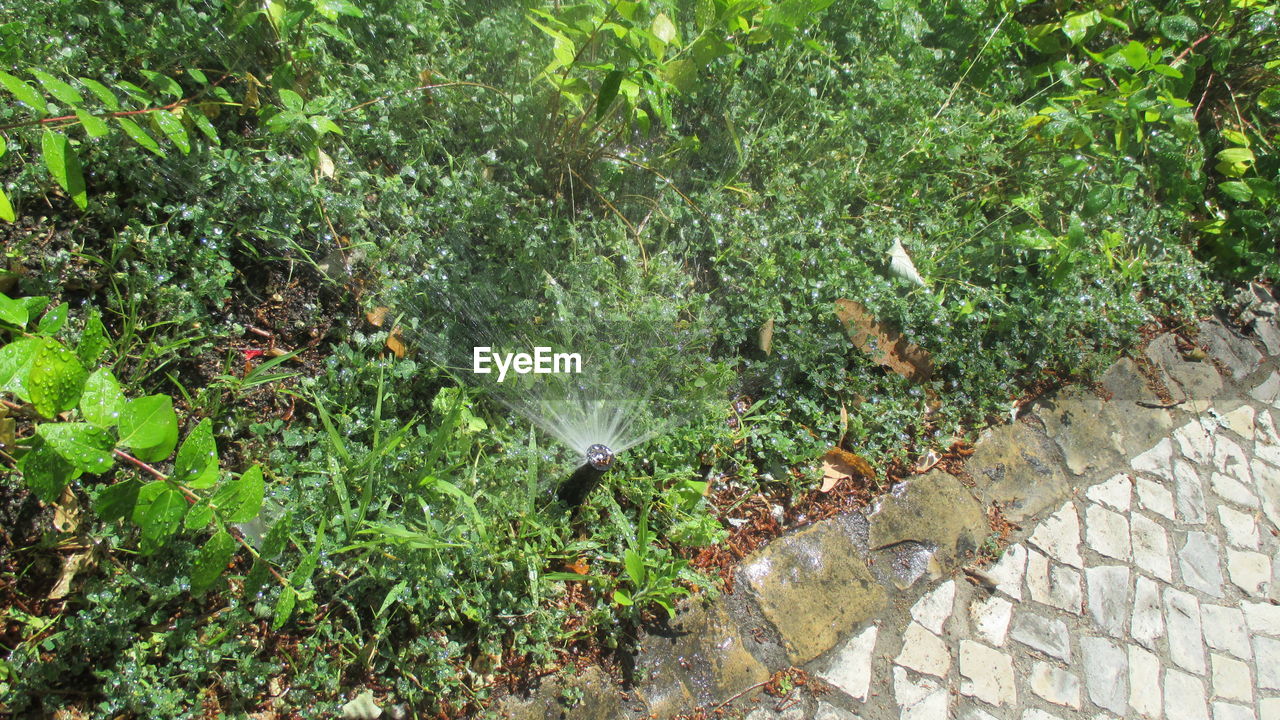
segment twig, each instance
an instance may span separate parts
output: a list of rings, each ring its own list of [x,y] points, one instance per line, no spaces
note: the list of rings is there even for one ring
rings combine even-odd
[[[739,698],[754,690],[765,686],[774,679],[772,677],[767,680],[755,684],[748,687],[711,708],[713,712],[720,709]]]

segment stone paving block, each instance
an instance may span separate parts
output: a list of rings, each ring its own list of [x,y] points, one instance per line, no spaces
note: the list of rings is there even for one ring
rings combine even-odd
[[[1167,333],[1156,338],[1149,343],[1145,353],[1149,359],[1159,367],[1164,382],[1175,402],[1183,398],[1198,399],[1209,399],[1218,395],[1222,388],[1222,380],[1210,362],[1189,361],[1183,358],[1181,353],[1177,348],[1175,338]]]
[[[1200,675],[1205,673],[1206,669],[1201,631],[1201,620],[1198,600],[1192,595],[1172,587],[1165,587],[1164,592],[1165,620],[1166,624],[1170,659],[1180,667]]]
[[[1024,711],[1019,720],[1060,720],[1062,719],[1058,716],[1036,708],[1032,708]]]
[[[1225,414],[1222,418],[1222,424],[1228,429],[1247,440],[1252,440],[1254,436],[1254,427],[1256,412],[1252,406],[1245,404]]]
[[[1028,538],[1029,542],[1057,561],[1079,568],[1083,568],[1083,561],[1079,553],[1080,533],[1079,520],[1074,503],[1067,501],[1053,515],[1040,523]]]
[[[923,596],[912,607],[910,612],[913,619],[935,634],[941,634],[944,624],[951,614],[955,595],[955,581],[948,580]]]
[[[1181,454],[1187,459],[1197,463],[1207,463],[1211,461],[1213,456],[1213,437],[1210,432],[1198,418],[1191,421],[1175,430],[1172,437],[1177,441]],[[1277,385],[1280,389],[1280,376],[1278,376]]]
[[[1259,545],[1259,538],[1257,525],[1254,521],[1253,516],[1226,505],[1219,505],[1217,509],[1220,521],[1226,533],[1228,544],[1236,547],[1251,550],[1257,550]]]
[[[1253,656],[1244,614],[1240,608],[1203,604],[1201,608],[1202,628],[1206,643],[1213,649],[1229,653],[1238,658],[1249,660]]]
[[[1241,447],[1233,440],[1227,437],[1220,436],[1216,439],[1213,458],[1214,466],[1218,472],[1231,476],[1243,483],[1249,484],[1251,480],[1247,456]]]
[[[1253,447],[1254,452],[1257,457],[1272,464],[1280,464],[1280,434],[1278,434],[1270,411],[1264,411],[1258,415],[1255,426],[1257,430],[1257,440]]]
[[[1166,670],[1164,681],[1164,708],[1168,720],[1209,720],[1203,683],[1199,678],[1171,668]]]
[[[1119,646],[1104,638],[1088,636],[1083,636],[1080,640],[1083,667],[1089,699],[1097,705],[1118,714],[1123,715],[1128,707],[1128,680],[1127,653]]]
[[[1078,615],[1082,609],[1082,596],[1079,573],[1071,568],[1050,563],[1046,557],[1033,550],[1029,550],[1026,575],[1026,586],[1031,599]]]
[[[1160,685],[1160,661],[1158,656],[1135,645],[1127,646],[1128,653],[1129,669],[1130,706],[1138,715],[1155,720],[1162,716]]]
[[[1249,707],[1220,701],[1213,702],[1213,720],[1256,720],[1253,710]]]
[[[1251,465],[1252,472],[1263,512],[1273,528],[1280,529],[1280,470],[1258,459],[1254,459]]]
[[[1086,569],[1086,582],[1088,589],[1088,607],[1090,615],[1096,624],[1109,635],[1119,638],[1123,635],[1130,604],[1130,569],[1126,566],[1099,566]]]
[[[1165,627],[1163,619],[1159,585],[1145,576],[1138,575],[1135,585],[1134,601],[1130,624],[1130,633],[1135,640],[1152,650],[1157,649],[1156,640],[1163,636]]]
[[[1280,397],[1280,374],[1273,370],[1264,381],[1249,391],[1249,395],[1259,402],[1270,405],[1275,404]]]
[[[1043,661],[1036,661],[1033,665],[1027,682],[1032,692],[1051,703],[1075,709],[1080,709],[1080,681],[1077,676]]]
[[[964,711],[960,716],[964,720],[1001,720],[982,709],[977,707],[971,707]]]
[[[1020,544],[1013,544],[1006,548],[1000,558],[988,571],[988,575],[994,580],[999,591],[1016,600],[1022,600],[1021,588],[1027,559],[1027,548]]]
[[[1172,569],[1167,536],[1165,529],[1154,521],[1137,512],[1130,514],[1131,547],[1134,564],[1140,569],[1166,582],[1172,582]]]
[[[1259,712],[1259,720],[1280,720],[1280,697],[1268,698],[1260,700],[1258,704]]]
[[[993,596],[985,599],[975,599],[970,606],[970,617],[974,630],[987,644],[997,647],[1003,647],[1012,613],[1012,603],[998,596]]]
[[[822,654],[879,612],[885,602],[885,591],[868,570],[846,527],[840,523],[819,523],[774,541],[744,566],[742,572],[763,614],[783,638],[791,663],[801,665]]]
[[[1214,597],[1221,597],[1223,578],[1219,561],[1220,545],[1216,536],[1201,532],[1192,531],[1187,533],[1183,547],[1178,552],[1180,570],[1185,584],[1201,592]]]
[[[1258,686],[1265,689],[1280,690],[1280,641],[1268,637],[1254,635],[1253,643]]]
[[[1134,484],[1142,507],[1162,516],[1171,521],[1175,519],[1175,504],[1172,492],[1161,483],[1144,477],[1139,477]]]
[[[1251,674],[1248,665],[1238,660],[1213,652],[1210,657],[1211,663],[1211,672],[1213,693],[1215,697],[1230,700],[1234,700],[1252,704],[1253,700],[1253,694]]]
[[[1238,551],[1230,548],[1227,552],[1228,573],[1233,583],[1248,594],[1257,597],[1266,597],[1271,584],[1271,560],[1266,554],[1250,551]]]
[[[976,549],[989,530],[985,511],[964,486],[954,477],[936,470],[909,480],[904,494],[887,496],[876,513],[870,517],[869,544],[873,551],[906,542],[920,542],[936,547],[935,559],[941,572],[946,572],[958,566],[967,553]]]
[[[878,630],[876,626],[872,625],[846,641],[835,652],[821,670],[817,672],[818,676],[851,697],[861,701],[866,699],[872,676],[874,653]]]
[[[945,688],[936,681],[925,676],[913,681],[902,667],[895,667],[893,671],[895,698],[901,710],[900,720],[944,720],[948,715],[948,694]]]
[[[1129,463],[1134,470],[1151,474],[1166,480],[1173,480],[1173,464],[1174,458],[1172,441],[1168,438],[1163,438],[1152,447],[1134,457]]]
[[[959,670],[962,677],[960,693],[976,698],[996,707],[1016,705],[1017,699],[1015,676],[1011,657],[994,649],[967,639],[961,639],[959,650]]]
[[[1127,474],[1119,473],[1104,481],[1089,488],[1084,492],[1087,499],[1100,503],[1120,512],[1129,512],[1131,505],[1131,499],[1133,488],[1133,478]]]
[[[812,720],[859,720],[859,718],[853,713],[833,705],[822,700],[818,700]]]
[[[1255,635],[1260,634],[1280,637],[1280,607],[1269,603],[1252,602],[1248,600],[1241,602],[1241,608],[1247,623],[1250,632]]]
[[[1047,509],[1058,505],[1068,495],[1069,485],[1060,450],[1045,434],[1023,423],[1013,423],[987,431],[966,464],[966,470],[975,480],[977,494],[984,505],[999,501],[1006,518],[1019,523],[1036,516]]]
[[[1175,501],[1179,517],[1182,522],[1193,524],[1203,524],[1206,520],[1206,509],[1202,482],[1194,467],[1185,461],[1177,460],[1174,465]]]
[[[1248,508],[1257,508],[1259,504],[1257,499],[1245,484],[1234,478],[1218,472],[1212,472],[1210,483],[1215,494],[1223,500]]]
[[[894,660],[896,664],[909,668],[918,672],[944,678],[950,666],[951,658],[948,647],[942,640],[918,623],[912,621],[904,633],[902,650]]]
[[[1128,521],[1124,515],[1089,502],[1085,511],[1086,544],[1092,549],[1102,555],[1122,561],[1128,561],[1131,553]]]
[[[1216,320],[1200,321],[1198,340],[1205,345],[1212,356],[1222,362],[1234,379],[1242,379],[1258,367],[1263,357],[1250,341],[1236,335],[1231,329],[1224,326]]]
[[[1016,611],[1010,636],[1015,640],[1050,656],[1055,657],[1067,663],[1071,663],[1071,648],[1067,625],[1060,620],[1035,614],[1026,609]]]

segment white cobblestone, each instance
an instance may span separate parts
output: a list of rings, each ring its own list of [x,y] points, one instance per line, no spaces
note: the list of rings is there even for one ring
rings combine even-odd
[[[1216,438],[1213,463],[1218,472],[1229,475],[1243,483],[1250,484],[1252,480],[1250,475],[1248,458],[1241,447],[1229,438],[1220,436]]]
[[[919,599],[911,609],[911,615],[916,621],[935,634],[941,634],[944,624],[951,614],[955,595],[955,581],[949,579]]]
[[[1175,504],[1172,492],[1161,483],[1144,477],[1138,477],[1135,486],[1139,501],[1142,507],[1162,516],[1171,521],[1175,520]]]
[[[1211,475],[1210,484],[1216,494],[1222,499],[1244,507],[1253,508],[1258,507],[1258,502],[1246,485],[1237,479],[1214,471]]]
[[[1264,603],[1243,601],[1241,605],[1249,630],[1253,634],[1262,634],[1280,637],[1280,606]]]
[[[939,683],[926,677],[913,681],[902,667],[895,667],[893,671],[895,697],[901,709],[900,720],[945,720],[948,716],[948,692]]]
[[[1225,530],[1228,544],[1244,549],[1257,550],[1259,543],[1259,537],[1257,525],[1251,514],[1245,513],[1226,505],[1219,505],[1217,509],[1218,515],[1222,525]]]
[[[1100,554],[1117,560],[1129,561],[1131,552],[1128,522],[1125,516],[1101,506],[1090,503],[1086,508],[1086,544]]]
[[[1005,641],[1012,612],[1012,603],[998,596],[994,596],[984,599],[975,599],[970,606],[970,616],[974,629],[987,644],[997,647],[1002,647]]]
[[[995,582],[999,591],[1016,600],[1021,600],[1022,596],[1021,589],[1028,551],[1026,547],[1020,544],[1013,544],[1008,547],[1001,556],[998,562],[989,569],[988,574]]]
[[[1166,582],[1172,582],[1172,573],[1167,534],[1163,527],[1140,513],[1131,513],[1130,522],[1132,556],[1134,564],[1140,569]]]
[[[1252,704],[1253,700],[1253,693],[1250,669],[1245,663],[1221,654],[1213,653],[1211,657],[1211,672],[1213,693],[1215,697],[1230,700],[1235,700]]]
[[[1130,624],[1130,635],[1138,642],[1152,650],[1157,650],[1157,640],[1164,635],[1164,628],[1159,585],[1145,576],[1138,575],[1135,585],[1134,601]]]
[[[1180,667],[1200,675],[1206,672],[1204,652],[1201,636],[1201,621],[1198,601],[1193,595],[1171,587],[1165,587],[1164,592],[1164,603],[1166,614],[1166,622],[1170,659]]]
[[[1164,680],[1164,704],[1167,720],[1208,720],[1208,712],[1203,684],[1199,678],[1171,668],[1166,670]]]
[[[874,652],[878,629],[874,624],[848,640],[834,655],[824,671],[818,673],[819,676],[855,699],[862,700],[866,699],[870,684]]]
[[[902,650],[894,660],[896,664],[909,668],[918,672],[944,678],[950,666],[951,656],[945,643],[918,623],[912,622],[904,633]]]
[[[1172,443],[1169,438],[1164,438],[1151,448],[1135,457],[1131,462],[1131,466],[1136,470],[1149,473],[1167,479],[1172,479],[1172,468],[1173,452]]]
[[[1187,533],[1183,547],[1178,551],[1179,563],[1183,582],[1190,587],[1213,597],[1221,597],[1223,578],[1219,562],[1220,545],[1216,536],[1201,532],[1193,531]]]
[[[1079,519],[1073,502],[1067,501],[1054,514],[1042,522],[1030,535],[1029,542],[1057,561],[1079,568],[1083,568],[1083,561],[1079,552],[1080,532]]]
[[[1254,436],[1255,411],[1252,406],[1245,404],[1223,415],[1222,422],[1228,429],[1247,440],[1252,440]]]
[[[1088,606],[1090,614],[1096,624],[1112,637],[1122,637],[1130,601],[1130,571],[1128,566],[1094,566],[1086,570],[1086,578],[1088,589]]]
[[[1255,659],[1255,667],[1257,671],[1258,687],[1273,690],[1280,690],[1280,641],[1263,636],[1255,636],[1253,640]]]
[[[1128,645],[1129,673],[1130,671],[1129,686],[1130,690],[1129,703],[1134,712],[1144,717],[1156,720],[1162,717],[1160,685],[1160,673],[1161,665],[1158,656],[1135,645]]]
[[[1213,702],[1213,720],[1256,720],[1253,712],[1250,707],[1219,701]]]
[[[1238,658],[1247,660],[1253,658],[1244,613],[1238,608],[1206,604],[1202,604],[1201,609],[1202,626],[1205,642],[1213,649],[1229,653]]]
[[[1180,521],[1191,524],[1203,524],[1206,520],[1206,514],[1202,483],[1198,474],[1194,467],[1188,463],[1178,460],[1174,464],[1175,500]]]
[[[1227,553],[1228,573],[1233,583],[1250,595],[1257,597],[1265,597],[1270,587],[1271,581],[1271,560],[1266,554],[1250,551],[1240,551],[1229,549]]]
[[[1016,681],[1011,657],[981,644],[962,638],[959,649],[959,670],[962,678],[960,688],[961,693],[976,698],[994,706],[1011,706],[1017,703]]]
[[[1280,697],[1268,698],[1260,700],[1258,704],[1259,712],[1259,720],[1280,720]]]
[[[1060,620],[1041,616],[1023,610],[1015,614],[1010,635],[1013,639],[1047,655],[1055,657],[1067,663],[1071,663],[1071,646],[1066,624]]]
[[[1198,419],[1191,421],[1174,431],[1173,436],[1177,440],[1182,456],[1194,462],[1201,463],[1211,461],[1213,452],[1213,438]]]
[[[1080,679],[1073,674],[1042,661],[1035,661],[1028,679],[1028,684],[1032,692],[1051,703],[1076,709],[1080,709]]]
[[[1123,649],[1105,638],[1085,636],[1080,638],[1080,646],[1083,659],[1083,667],[1089,699],[1097,705],[1118,714],[1124,715],[1128,702],[1128,683],[1127,654]]]
[[[1126,512],[1130,510],[1133,485],[1133,480],[1129,475],[1121,473],[1115,475],[1103,482],[1090,487],[1085,493],[1086,497],[1093,501],[1107,505],[1116,510]]]

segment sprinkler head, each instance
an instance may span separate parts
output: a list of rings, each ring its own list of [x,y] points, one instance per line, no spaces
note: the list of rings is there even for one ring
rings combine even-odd
[[[586,460],[589,465],[596,470],[602,472],[608,470],[614,462],[615,458],[614,452],[608,447],[602,444],[596,443],[588,447],[586,454]]]

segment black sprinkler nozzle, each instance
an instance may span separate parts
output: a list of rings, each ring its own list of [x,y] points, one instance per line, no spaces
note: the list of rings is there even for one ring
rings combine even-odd
[[[604,475],[613,465],[615,458],[613,451],[605,445],[597,443],[590,446],[587,451],[585,461],[560,487],[557,492],[557,498],[569,508],[576,508],[582,504]]]

